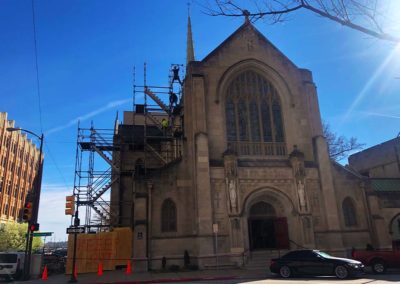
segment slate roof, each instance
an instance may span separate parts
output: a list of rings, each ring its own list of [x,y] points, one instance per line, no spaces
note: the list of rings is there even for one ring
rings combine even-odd
[[[376,192],[400,192],[400,179],[394,179],[396,178],[389,179],[391,178],[385,178],[375,179],[371,178],[370,180],[371,184],[371,188]]]

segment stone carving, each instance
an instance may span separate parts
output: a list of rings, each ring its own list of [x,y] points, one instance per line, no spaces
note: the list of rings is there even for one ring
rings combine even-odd
[[[306,202],[304,186],[304,181],[300,180],[298,180],[297,186],[299,198],[300,207],[305,208],[306,206]]]
[[[297,191],[299,203],[299,208],[301,212],[307,211],[308,209],[306,193],[305,184],[306,177],[306,173],[304,163],[304,153],[298,150],[296,145],[294,145],[294,149],[290,155],[289,156],[295,179],[295,184]]]
[[[228,150],[224,152],[224,158],[225,176],[227,195],[228,203],[228,207],[232,213],[236,213],[239,211],[238,206],[238,197],[237,174],[237,159],[236,154]]]
[[[230,203],[232,210],[236,209],[237,205],[237,198],[236,189],[235,180],[227,178],[226,179],[228,190],[229,195]]]

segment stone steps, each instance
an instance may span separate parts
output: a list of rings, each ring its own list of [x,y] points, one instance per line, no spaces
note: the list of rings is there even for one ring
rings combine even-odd
[[[288,250],[266,250],[264,251],[255,251],[251,252],[247,262],[245,266],[245,269],[250,270],[262,270],[269,271],[269,267],[271,259],[276,258],[278,258],[288,252]]]

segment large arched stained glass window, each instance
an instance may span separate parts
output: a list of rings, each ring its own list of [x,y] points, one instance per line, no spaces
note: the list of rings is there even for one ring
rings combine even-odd
[[[282,112],[280,100],[276,90],[266,79],[259,74],[253,71],[245,71],[237,76],[229,85],[227,91],[225,105],[227,139],[229,148],[241,155],[286,155],[286,150],[282,116]]]
[[[350,197],[346,197],[348,198],[345,198],[342,204],[343,215],[346,228],[347,227],[356,226],[357,224],[357,219],[355,207],[353,202],[351,198]]]
[[[176,206],[174,202],[170,199],[166,199],[163,203],[162,205],[161,214],[161,228],[162,232],[176,232],[177,228],[177,215]]]

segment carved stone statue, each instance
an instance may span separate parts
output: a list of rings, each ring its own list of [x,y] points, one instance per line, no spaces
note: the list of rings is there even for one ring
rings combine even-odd
[[[307,201],[305,188],[306,172],[304,162],[304,153],[298,150],[297,146],[295,145],[294,144],[294,149],[289,156],[291,164],[293,170],[293,174],[295,179],[295,185],[297,189],[300,210],[303,211],[307,210]]]
[[[299,203],[301,208],[306,208],[306,199],[305,195],[304,182],[303,183],[300,179],[297,184],[297,188],[299,197]]]
[[[228,191],[229,195],[230,203],[232,210],[235,209],[236,209],[237,203],[237,195],[236,191],[235,180],[227,178]]]
[[[228,204],[229,207],[232,212],[233,213],[237,213],[239,205],[238,206],[237,177],[237,159],[236,154],[228,149],[229,150],[225,151],[223,155],[224,159],[225,175]]]

